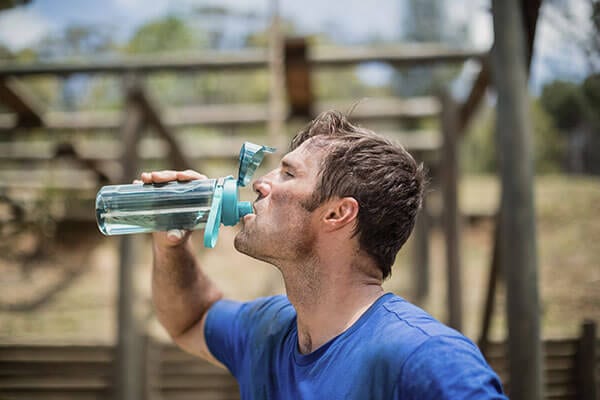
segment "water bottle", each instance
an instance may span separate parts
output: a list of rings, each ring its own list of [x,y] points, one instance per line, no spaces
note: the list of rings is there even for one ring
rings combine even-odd
[[[239,186],[244,187],[249,183],[255,171],[267,153],[273,153],[276,149],[247,142],[241,147],[237,180],[231,176],[215,179],[197,180],[186,182],[171,182],[155,184],[141,184],[111,185],[102,187],[96,196],[96,217],[99,230],[105,235],[114,235],[144,233],[174,229],[194,230],[204,229],[204,246],[210,248],[214,247],[217,241],[220,225],[233,226],[245,215],[252,212],[251,202],[238,201]]]

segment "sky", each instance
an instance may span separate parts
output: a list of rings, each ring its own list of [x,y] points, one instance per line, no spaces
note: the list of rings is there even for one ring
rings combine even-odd
[[[14,51],[34,45],[42,38],[71,24],[109,25],[118,39],[125,41],[141,24],[169,13],[177,13],[196,5],[226,6],[234,10],[252,12],[265,17],[265,27],[273,0],[180,0],[176,1],[162,0],[32,0],[29,5],[0,12],[0,42]],[[404,18],[402,0],[379,0],[370,2],[362,0],[326,1],[322,0],[279,0],[279,9],[282,16],[293,21],[301,33],[310,34],[335,31],[348,44],[358,44],[374,37],[384,41],[394,42],[400,37]],[[585,67],[571,44],[562,37],[554,25],[556,18],[548,18],[543,8],[542,17],[539,21],[531,80],[532,91],[538,91],[542,83],[557,77],[575,80],[582,78]],[[493,42],[493,31],[489,0],[454,0],[447,9],[449,24],[466,22],[468,26],[468,47],[480,50],[487,50]],[[385,82],[391,73],[383,67],[366,68],[361,73],[365,79],[378,83]],[[577,1],[572,12],[580,21],[582,29],[586,29],[585,22],[586,9],[581,6],[585,2]]]

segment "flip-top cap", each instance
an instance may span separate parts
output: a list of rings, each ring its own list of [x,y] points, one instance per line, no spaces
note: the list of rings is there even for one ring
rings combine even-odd
[[[267,153],[274,153],[276,149],[268,146],[259,145],[249,142],[245,142],[242,146],[239,157],[238,184],[240,186],[246,186],[251,180],[253,175]]]

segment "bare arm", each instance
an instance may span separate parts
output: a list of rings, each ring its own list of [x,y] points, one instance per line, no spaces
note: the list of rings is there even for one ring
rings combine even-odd
[[[178,345],[185,350],[218,365],[218,361],[210,354],[204,336],[204,325],[207,313],[211,306],[222,297],[222,293],[203,271],[196,259],[190,239],[191,233],[179,231],[153,233],[153,250],[152,297],[155,311],[159,321]],[[206,177],[193,171],[178,172],[174,171],[163,171],[142,174],[142,182],[147,183],[156,183],[177,180],[206,179]]]

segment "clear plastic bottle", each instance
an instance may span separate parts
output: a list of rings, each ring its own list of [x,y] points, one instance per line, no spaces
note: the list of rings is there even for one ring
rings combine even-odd
[[[241,148],[239,160],[238,179],[229,176],[216,179],[198,180],[186,182],[171,182],[159,184],[138,184],[112,185],[101,188],[96,198],[96,214],[99,230],[106,235],[144,233],[174,229],[194,230],[205,229],[204,240],[205,247],[214,247],[221,223],[229,226],[234,225],[245,215],[252,212],[252,203],[239,201],[239,187],[247,184],[267,153],[273,153],[275,149],[246,142]]]
[[[97,195],[96,207],[98,227],[104,235],[113,235],[165,231],[171,229],[181,229],[190,230],[201,229],[205,227],[211,207],[216,180],[211,179],[186,182],[171,182],[159,185],[155,184],[136,184],[104,186]]]

